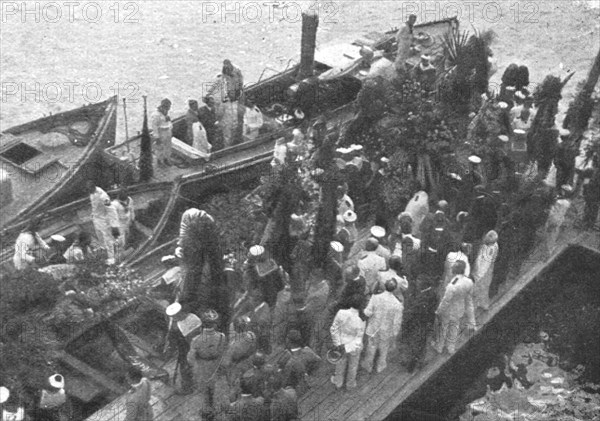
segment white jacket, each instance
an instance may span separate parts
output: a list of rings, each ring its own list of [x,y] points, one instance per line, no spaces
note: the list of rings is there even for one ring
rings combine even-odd
[[[361,271],[362,274],[365,278],[367,285],[368,289],[372,292],[379,280],[379,271],[385,271],[387,268],[386,260],[382,257],[376,253],[376,250],[371,252],[366,252],[366,254],[358,260],[357,265]]]
[[[119,223],[116,209],[111,204],[110,198],[106,192],[97,186],[95,192],[90,195],[91,206],[92,210],[91,214],[94,224],[103,227],[101,228],[115,227],[119,227]]]
[[[473,300],[473,281],[469,278],[463,275],[456,275],[447,286],[443,297],[436,312],[441,318],[448,319],[459,320],[466,314],[468,323],[475,326],[475,318]]]
[[[376,335],[383,339],[391,338],[397,336],[400,330],[402,321],[403,307],[402,303],[391,292],[385,291],[383,293],[372,296],[364,312],[367,317],[369,317],[365,333],[372,338]]]
[[[347,309],[339,310],[335,317],[332,325],[330,329],[332,340],[335,346],[345,345],[345,352],[352,353],[360,352],[362,349],[362,341],[366,326],[366,322],[360,318],[358,310],[351,308]]]
[[[135,212],[132,199],[128,197],[128,203],[125,207],[117,198],[112,203],[112,205],[116,210],[119,223],[121,230],[128,230],[130,225],[135,218]]]

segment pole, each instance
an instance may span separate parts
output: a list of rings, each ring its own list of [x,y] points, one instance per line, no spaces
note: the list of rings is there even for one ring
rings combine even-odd
[[[128,124],[127,111],[126,102],[126,98],[123,98],[124,119],[126,136],[125,139],[127,151],[127,153],[129,156],[131,152],[128,140],[129,140]]]
[[[301,60],[298,72],[297,80],[302,80],[312,76],[313,75],[314,59],[316,44],[316,38],[319,21],[318,14],[314,11],[309,11],[305,13],[302,13],[302,25],[301,48]]]

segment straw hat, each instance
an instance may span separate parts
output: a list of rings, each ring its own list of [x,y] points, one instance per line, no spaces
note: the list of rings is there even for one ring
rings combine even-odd
[[[165,311],[167,316],[172,317],[176,315],[181,311],[182,307],[180,303],[176,302],[168,306]]]
[[[370,231],[371,235],[376,238],[381,239],[379,238],[384,238],[386,234],[386,230],[383,227],[379,226],[373,226]]]
[[[357,220],[357,216],[356,213],[351,210],[347,210],[343,215],[343,220],[350,223],[354,222]]]
[[[8,399],[10,395],[10,390],[3,386],[1,387],[0,388],[0,404],[1,404],[5,403]]]
[[[65,385],[64,378],[61,374],[55,374],[51,376],[48,379],[50,386],[51,386],[58,389],[63,389]]]

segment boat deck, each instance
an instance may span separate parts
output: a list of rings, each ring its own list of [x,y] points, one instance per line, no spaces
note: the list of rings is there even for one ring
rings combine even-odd
[[[408,373],[400,363],[402,351],[400,344],[400,350],[391,351],[389,355],[388,368],[381,374],[368,374],[360,370],[357,379],[358,387],[352,391],[338,390],[328,381],[335,367],[325,361],[316,374],[309,379],[311,388],[300,400],[300,412],[302,420],[311,421],[380,420],[386,418],[410,395],[422,385],[452,357],[448,354],[438,354],[428,347],[424,368],[413,373]],[[523,290],[539,273],[546,266],[571,245],[578,245],[600,253],[600,231],[582,231],[568,227],[561,236],[560,242],[548,259],[544,254],[545,244],[543,240],[523,265],[519,274],[510,278],[505,282],[488,311],[476,313],[479,326],[486,325],[494,316]],[[152,403],[156,421],[183,421],[200,420],[199,412],[203,404],[199,395],[181,396],[175,394],[173,387],[154,381]],[[125,416],[125,399],[121,397],[86,420],[88,421],[116,421],[123,420]],[[275,363],[283,350],[277,347],[269,358],[270,363]],[[469,339],[468,335],[463,335],[458,342],[457,353]],[[176,362],[170,361],[165,368],[172,372]],[[361,236],[363,240],[369,235],[364,229]]]

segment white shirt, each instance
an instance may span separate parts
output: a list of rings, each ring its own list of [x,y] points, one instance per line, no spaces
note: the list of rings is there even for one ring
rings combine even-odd
[[[383,293],[372,296],[364,312],[367,317],[369,317],[365,333],[372,338],[376,335],[383,339],[395,337],[399,333],[402,321],[403,305],[391,292],[385,291]]]
[[[466,314],[469,324],[475,325],[475,318],[473,300],[473,281],[469,278],[463,275],[456,275],[447,286],[443,297],[436,312],[445,318],[459,320]]]
[[[152,113],[150,118],[150,122],[152,131],[152,137],[156,139],[165,140],[170,140],[172,136],[172,124],[163,113],[157,110]]]
[[[379,271],[385,271],[387,267],[385,259],[377,254],[376,255],[376,250],[372,252],[367,252],[365,256],[358,260],[357,265],[361,271],[366,281],[368,289],[372,292],[377,284],[379,277]]]
[[[366,322],[360,318],[358,310],[351,308],[338,311],[331,326],[330,331],[334,345],[337,346],[344,345],[346,352],[351,353],[361,352],[362,348],[362,341],[366,326]]]
[[[92,210],[92,219],[95,221],[108,223],[112,227],[119,227],[116,209],[111,204],[110,198],[106,192],[97,186],[95,192],[90,195],[91,206]]]

